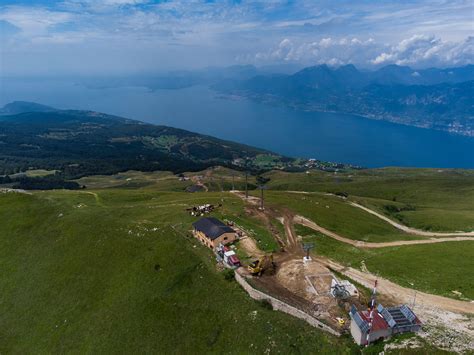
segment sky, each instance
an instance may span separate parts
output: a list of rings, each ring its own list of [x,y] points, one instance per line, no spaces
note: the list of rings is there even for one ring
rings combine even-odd
[[[407,65],[415,68],[460,66],[474,62],[474,1],[405,1],[287,0],[209,1],[187,0],[156,1],[148,0],[65,0],[55,1],[35,0],[1,1],[0,3],[0,75],[124,74],[245,64],[260,66],[291,64],[305,66],[321,64],[337,65],[352,64],[362,68],[375,68],[390,64]]]

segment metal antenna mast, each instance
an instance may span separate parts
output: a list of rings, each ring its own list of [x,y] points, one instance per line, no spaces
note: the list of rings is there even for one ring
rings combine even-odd
[[[374,287],[372,292],[371,299],[369,306],[369,328],[367,332],[367,339],[366,337],[367,342],[366,346],[369,346],[370,332],[371,334],[373,323],[374,312],[376,301],[376,294],[377,284],[377,280],[375,280]]]
[[[310,256],[310,252],[314,247],[314,243],[303,243],[303,249],[306,253],[306,256],[304,257],[304,261],[309,261],[311,260]]]

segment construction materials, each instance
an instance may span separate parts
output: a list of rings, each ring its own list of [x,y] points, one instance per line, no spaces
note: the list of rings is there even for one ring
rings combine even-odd
[[[265,272],[269,272],[274,273],[276,268],[276,266],[273,260],[273,256],[272,254],[270,255],[264,255],[262,256],[258,259],[254,261],[248,266],[248,270],[252,275],[256,276],[260,276]]]
[[[354,296],[358,296],[358,292],[356,287],[351,283],[347,280],[339,280],[335,277],[332,278],[331,284],[330,293],[333,297],[344,300]]]
[[[199,217],[210,213],[216,209],[216,208],[221,207],[221,203],[216,207],[215,205],[209,204],[204,204],[202,205],[194,206],[186,209],[190,215]]]

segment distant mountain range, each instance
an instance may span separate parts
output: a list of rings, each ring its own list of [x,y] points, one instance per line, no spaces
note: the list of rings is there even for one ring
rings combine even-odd
[[[151,74],[117,77],[100,77],[84,78],[78,79],[78,82],[88,87],[97,89],[114,87],[135,86],[143,86],[152,90],[167,89],[180,89],[190,87],[196,85],[210,85],[225,80],[242,80],[251,78],[263,72],[252,65],[237,65],[223,68],[217,67],[211,67],[198,70],[186,70],[150,75]]]
[[[474,64],[457,68],[441,69],[433,68],[421,70],[415,70],[405,66],[390,65],[375,71],[361,71],[351,65],[332,68],[324,65],[306,68],[293,74],[259,75],[243,80],[228,79],[215,83],[212,87],[221,93],[249,98],[263,102],[288,106],[300,109],[314,111],[328,111],[355,114],[375,119],[379,119],[413,126],[436,129],[474,137]]]
[[[106,78],[102,77],[82,78],[78,82],[89,87],[98,88],[129,86],[143,86],[152,90],[165,89],[181,89],[197,85],[207,85],[221,94],[231,97],[243,97],[271,104],[283,105],[298,109],[312,111],[324,111],[355,114],[374,119],[384,120],[407,125],[435,129],[468,136],[474,136],[474,65],[446,69],[432,68],[417,70],[405,66],[389,65],[374,71],[358,70],[354,65],[346,65],[335,68],[322,65],[308,67],[295,72],[296,67],[291,65],[258,68],[251,65],[237,65],[224,68],[213,67],[191,71],[176,71],[164,74]]]

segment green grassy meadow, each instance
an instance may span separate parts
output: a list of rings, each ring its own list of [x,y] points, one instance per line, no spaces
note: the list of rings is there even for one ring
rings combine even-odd
[[[217,271],[212,253],[197,243],[187,232],[193,218],[183,211],[186,206],[201,201],[221,201],[232,210],[237,199],[227,194],[204,194],[164,193],[147,190],[94,190],[95,195],[82,191],[56,191],[27,195],[12,193],[0,194],[0,267],[3,271],[0,280],[0,353],[131,353],[135,352],[188,353],[222,352],[245,353],[279,352],[284,353],[357,353],[358,349],[348,337],[340,339],[323,333],[292,317],[266,309],[253,300],[234,282],[229,282]]]
[[[192,181],[179,181],[173,174],[165,172],[144,173],[131,171],[109,176],[90,176],[78,181],[88,189],[73,191],[59,190],[30,193],[0,193],[0,291],[0,353],[317,353],[338,354],[361,353],[349,337],[335,338],[283,313],[269,310],[251,299],[235,282],[226,280],[222,272],[217,269],[213,253],[190,236],[191,223],[197,219],[186,212],[187,207],[203,203],[222,204],[212,215],[222,219],[231,220],[248,231],[263,251],[277,251],[278,245],[261,221],[244,213],[244,201],[233,194],[220,191],[231,189],[233,177],[236,188],[243,190],[244,173],[221,168],[187,175],[201,175],[211,192],[190,193],[182,192]],[[436,230],[468,229],[473,218],[473,173],[460,171],[414,171],[391,169],[345,172],[336,178],[333,173],[315,172],[308,174],[272,172],[265,202],[277,208],[286,208],[348,238],[373,242],[416,239],[401,232],[377,218],[326,192],[348,192],[350,198],[414,227]],[[461,292],[464,298],[473,299],[474,241],[364,250],[336,241],[301,226],[295,226],[296,232],[316,244],[315,253],[357,268],[364,262],[369,270],[404,286],[457,299],[453,291]],[[314,191],[309,194],[292,193],[280,190]],[[384,208],[388,204],[396,205],[400,212]],[[283,227],[275,219],[274,226],[283,234]],[[366,354],[379,349],[375,346],[365,349]]]
[[[322,226],[347,238],[357,240],[372,242],[382,242],[398,240],[412,240],[421,238],[404,233],[373,215],[352,206],[336,196],[330,196],[319,193],[311,193],[305,194],[276,191],[265,191],[265,198],[266,203],[273,206],[283,207],[310,219]]]
[[[271,172],[266,175],[271,178],[269,188],[276,190],[288,190],[330,192],[330,193],[343,192],[349,194],[349,199],[361,202],[372,208],[376,209],[394,219],[398,219],[408,226],[435,231],[474,231],[474,170],[430,169],[386,168],[381,169],[358,170],[335,173],[330,173],[319,171],[312,171],[308,174],[300,173]],[[389,205],[396,205],[400,207],[408,207],[405,211],[390,213],[383,207]]]

